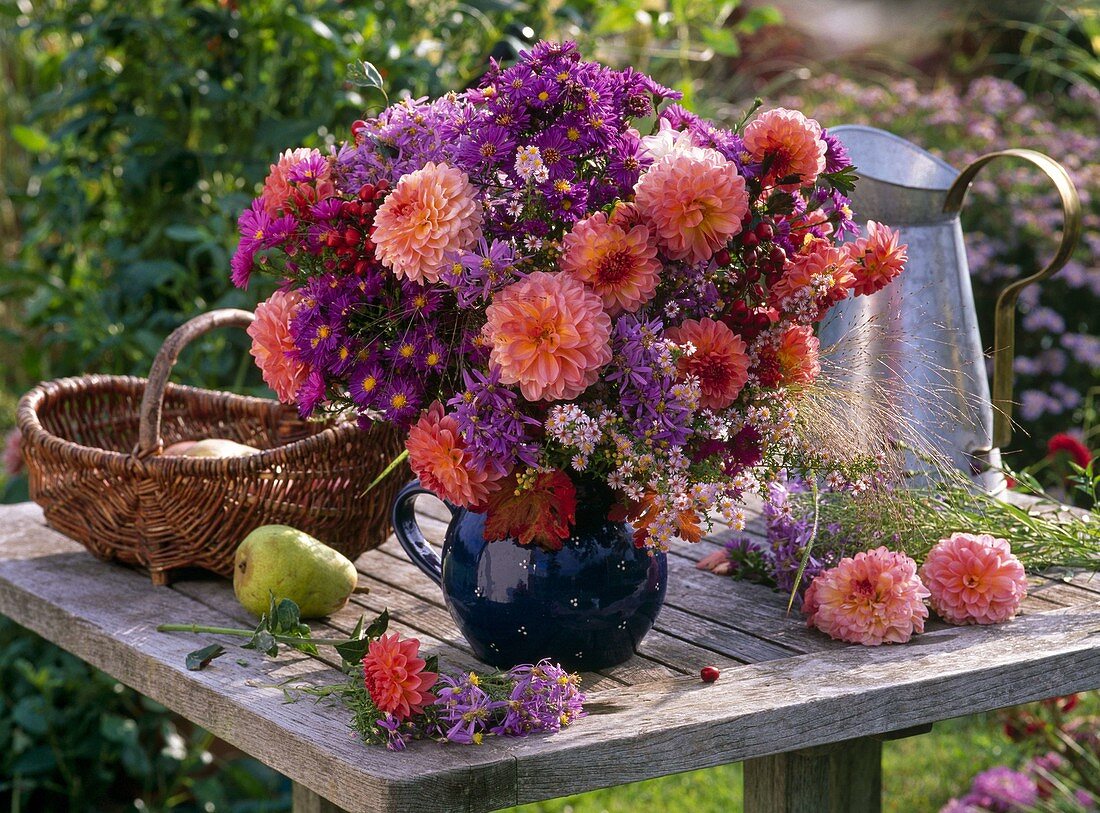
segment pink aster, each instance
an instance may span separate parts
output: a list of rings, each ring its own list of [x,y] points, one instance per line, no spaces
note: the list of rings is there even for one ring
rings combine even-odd
[[[276,291],[265,301],[260,303],[255,310],[255,319],[247,329],[247,333],[253,339],[250,353],[261,371],[263,379],[283,403],[292,403],[309,373],[308,366],[290,355],[296,349],[290,329],[290,323],[301,300],[301,295],[296,291]]]
[[[484,506],[490,494],[499,488],[500,474],[493,470],[484,470],[474,465],[459,429],[457,420],[453,415],[445,414],[442,406],[437,400],[422,415],[419,421],[410,428],[406,442],[411,467],[423,486],[442,499],[463,507],[474,508]]]
[[[888,643],[905,643],[915,633],[922,632],[929,612],[923,601],[930,593],[918,578],[916,564],[909,556],[880,547],[841,559],[838,565],[819,574],[810,585],[804,597],[803,608],[808,624],[838,640],[872,646]]]
[[[273,217],[284,214],[296,191],[300,192],[305,202],[312,203],[324,198],[332,196],[335,192],[335,188],[330,178],[327,162],[322,172],[316,175],[312,184],[295,184],[289,178],[296,168],[312,159],[321,158],[321,154],[317,149],[303,148],[283,151],[276,163],[271,165],[269,174],[265,180],[260,199],[267,214]]]
[[[954,624],[992,624],[1006,621],[1014,617],[1026,595],[1027,579],[1023,566],[1013,554],[1007,541],[987,534],[956,533],[939,541],[927,556],[919,574],[930,592],[932,608],[944,619]]]
[[[449,266],[447,255],[464,250],[476,242],[481,235],[482,208],[477,199],[477,191],[465,173],[447,164],[428,162],[420,169],[402,176],[378,210],[374,220],[375,230],[372,236],[378,259],[398,276],[417,282],[437,283],[444,269]]]
[[[683,346],[690,343],[692,350],[679,358],[678,367],[681,373],[695,376],[699,379],[701,392],[700,403],[703,408],[720,409],[728,407],[734,402],[747,381],[748,375],[749,359],[745,342],[723,323],[707,318],[699,320],[686,320],[680,325],[665,331],[667,338]]]
[[[867,221],[867,236],[859,239],[848,245],[848,249],[855,263],[852,269],[855,277],[853,289],[856,295],[868,295],[879,291],[902,272],[907,261],[907,244],[899,244],[899,232],[874,221]]]
[[[783,188],[796,188],[800,185],[812,185],[825,168],[827,145],[821,137],[821,128],[818,122],[807,118],[800,112],[783,108],[778,108],[762,113],[746,127],[744,135],[745,148],[755,161],[769,161],[765,182],[772,183],[789,176],[798,175],[798,182],[785,184]]]
[[[660,246],[671,260],[707,261],[733,236],[741,232],[741,222],[748,211],[749,201],[744,178],[739,175],[736,166],[713,151],[707,149],[700,154],[675,152],[668,154],[650,168],[641,178],[635,188],[635,203],[642,216],[653,226]]]
[[[564,273],[535,272],[497,293],[486,311],[487,321],[482,334],[491,348],[490,361],[501,368],[501,383],[518,384],[523,395],[528,401],[573,399],[598,379],[600,368],[611,360],[610,336],[611,322],[599,295],[589,290],[576,278]]]
[[[606,213],[598,212],[578,222],[563,239],[563,252],[560,263],[562,269],[584,282],[600,296],[608,312],[613,315],[623,310],[633,312],[651,299],[658,284],[661,264],[657,257],[657,248],[646,225],[638,224],[628,229],[609,222]]]

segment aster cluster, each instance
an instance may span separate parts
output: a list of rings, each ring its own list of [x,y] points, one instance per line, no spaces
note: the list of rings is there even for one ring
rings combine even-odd
[[[261,307],[264,325],[253,334],[253,353],[271,387],[305,416],[351,409],[363,424],[381,420],[408,431],[409,462],[424,486],[454,505],[489,512],[486,529],[506,529],[524,543],[559,549],[573,521],[529,514],[569,504],[581,479],[612,487],[614,516],[633,521],[637,545],[661,551],[676,537],[696,540],[716,511],[733,524],[743,520],[739,502],[794,459],[814,471],[816,450],[800,445],[795,430],[799,397],[821,373],[813,326],[840,299],[877,292],[902,270],[906,252],[895,231],[872,222],[861,237],[846,198],[855,179],[844,146],[801,112],[781,108],[757,114],[741,131],[724,130],[675,104],[676,93],[633,70],[617,71],[583,59],[573,43],[540,43],[508,67],[494,62],[476,88],[436,100],[405,100],[352,127],[352,140],[327,155],[306,148],[285,152],[273,166],[261,195],[240,217],[241,244],[233,260],[233,281],[244,288],[256,272],[280,277],[282,291]]]
[[[580,690],[580,677],[548,661],[514,667],[506,672],[490,673],[437,674],[434,664],[419,656],[419,641],[392,634],[372,641],[362,662],[363,680],[345,697],[355,712],[356,726],[366,741],[384,744],[392,750],[403,750],[411,740],[428,739],[464,744],[481,744],[486,736],[522,737],[534,733],[555,733],[586,715],[583,706],[585,696]]]

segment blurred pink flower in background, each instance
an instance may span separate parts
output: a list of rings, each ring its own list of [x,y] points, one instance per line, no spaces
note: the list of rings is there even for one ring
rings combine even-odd
[[[13,428],[7,434],[4,441],[3,464],[5,473],[10,476],[17,476],[23,471],[24,465],[22,454],[22,441],[21,434],[18,428]]]

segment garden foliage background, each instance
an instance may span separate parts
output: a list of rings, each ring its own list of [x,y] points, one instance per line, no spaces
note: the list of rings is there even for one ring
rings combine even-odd
[[[735,122],[754,97],[806,110],[826,125],[869,122],[914,140],[960,167],[984,151],[1011,146],[1029,146],[1061,159],[1076,180],[1086,209],[1085,237],[1073,261],[1052,281],[1025,291],[1018,334],[1018,432],[1012,465],[1039,467],[1056,486],[1063,460],[1046,456],[1048,438],[1069,431],[1091,448],[1100,445],[1100,340],[1095,333],[1100,296],[1100,11],[1093,2],[1049,3],[927,5],[929,18],[906,30],[904,13],[877,40],[872,29],[859,47],[809,28],[804,0],[781,0],[776,7],[715,0],[415,0],[409,1],[301,0],[3,0],[0,14],[0,430],[13,425],[16,398],[39,380],[94,371],[143,375],[166,333],[192,315],[217,307],[251,307],[267,290],[238,291],[228,284],[227,267],[236,236],[236,213],[248,203],[278,150],[297,143],[321,147],[343,137],[368,104],[343,78],[347,62],[367,58],[380,68],[391,96],[437,94],[476,80],[490,56],[506,58],[540,37],[572,37],[605,62],[636,66],[679,88],[697,111]],[[145,809],[287,810],[286,783],[101,675],[0,618],[0,806],[15,810],[78,809]],[[986,171],[974,186],[965,219],[973,280],[988,343],[994,294],[1005,281],[1036,269],[1053,251],[1061,216],[1052,190],[1026,169],[1006,166]],[[246,391],[259,388],[241,334],[214,334],[187,350],[174,376],[190,384]],[[980,724],[943,747],[968,754],[937,787],[910,781],[893,810],[932,810],[989,761],[962,742],[984,742]],[[666,779],[668,792],[698,809],[732,800],[725,789],[701,798],[689,778]],[[644,802],[648,790],[630,789],[582,803],[603,807]],[[26,499],[25,478],[0,475],[3,500]],[[889,0],[862,6],[892,14]]]

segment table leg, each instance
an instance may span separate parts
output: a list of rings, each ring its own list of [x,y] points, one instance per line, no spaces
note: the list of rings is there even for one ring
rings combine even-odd
[[[302,785],[295,782],[292,786],[292,813],[348,813],[343,809],[330,802]]]
[[[744,763],[744,813],[881,813],[881,740],[861,738],[825,746],[750,760]]]

